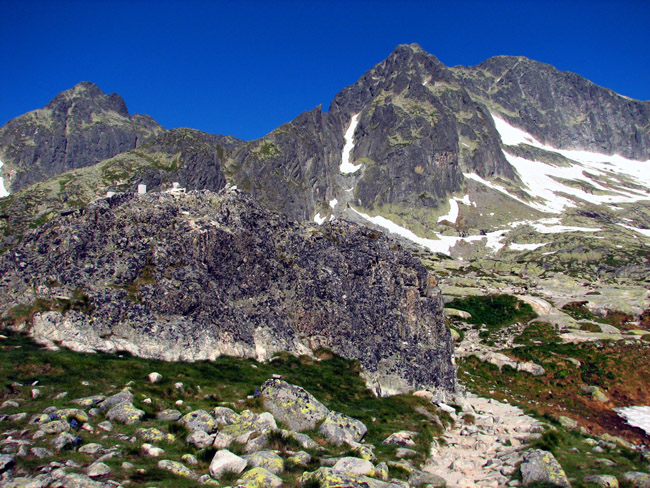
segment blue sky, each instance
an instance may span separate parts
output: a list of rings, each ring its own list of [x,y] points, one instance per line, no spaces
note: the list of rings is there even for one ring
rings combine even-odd
[[[168,129],[182,126],[249,139],[257,138],[321,103],[326,110],[335,94],[389,55],[397,44],[416,42],[447,65],[473,65],[498,54],[521,55],[576,73],[629,97],[650,100],[650,1],[586,1],[379,1],[205,1],[99,1],[60,1],[0,0],[0,63],[4,70],[0,78],[0,125],[25,112],[45,105],[53,96],[81,81],[93,81],[105,92],[122,94],[130,111],[149,114]]]

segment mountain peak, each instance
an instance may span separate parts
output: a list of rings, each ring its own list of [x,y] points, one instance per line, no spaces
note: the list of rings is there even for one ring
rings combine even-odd
[[[71,105],[83,100],[88,106],[86,108],[93,110],[97,109],[102,110],[112,110],[125,117],[129,117],[129,113],[125,102],[121,96],[115,93],[107,95],[94,83],[87,81],[82,81],[73,87],[58,94],[53,100],[48,103],[47,108],[54,110],[67,110]]]

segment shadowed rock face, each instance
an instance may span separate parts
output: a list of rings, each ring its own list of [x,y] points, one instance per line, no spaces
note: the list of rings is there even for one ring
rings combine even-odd
[[[361,226],[338,220],[316,229],[292,222],[284,216],[268,211],[237,190],[194,192],[176,196],[164,193],[143,195],[121,194],[95,202],[79,212],[49,223],[25,237],[20,247],[0,256],[0,309],[6,310],[19,303],[32,303],[39,297],[52,304],[67,303],[65,316],[55,310],[35,315],[31,331],[39,340],[52,340],[80,350],[128,350],[137,355],[168,359],[208,359],[224,354],[267,359],[281,349],[303,354],[324,346],[348,358],[360,360],[370,385],[384,394],[427,386],[453,390],[455,381],[450,334],[443,321],[441,297],[434,279],[418,261],[398,248],[397,244]]]
[[[68,170],[88,166],[134,148],[150,137],[163,131],[162,127],[149,116],[136,114],[130,116],[123,98],[116,94],[105,95],[94,83],[82,82],[71,89],[60,93],[45,107],[20,116],[10,121],[0,129],[0,158],[8,167],[2,169],[5,185],[13,192],[32,184]]]

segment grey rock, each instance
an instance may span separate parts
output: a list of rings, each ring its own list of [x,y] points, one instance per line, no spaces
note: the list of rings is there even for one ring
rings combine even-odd
[[[103,421],[99,423],[98,422],[97,427],[100,429],[106,432],[111,432],[113,429],[113,425],[108,421]]]
[[[381,443],[384,445],[396,445],[409,447],[413,447],[416,445],[414,439],[418,435],[416,432],[408,431],[400,431],[392,434]]]
[[[45,448],[38,447],[34,447],[30,449],[30,451],[34,456],[40,459],[54,455],[51,451]]]
[[[214,479],[218,480],[226,473],[240,473],[247,467],[247,461],[229,451],[224,449],[216,452],[210,464],[209,470],[210,474]]]
[[[76,473],[63,473],[54,483],[50,485],[53,488],[113,488],[113,485],[93,480],[87,476]]]
[[[417,455],[417,451],[412,450],[414,449],[402,448],[398,448],[395,453],[395,454],[398,459],[412,457],[416,455]]]
[[[446,481],[441,477],[435,474],[416,470],[411,472],[408,479],[409,485],[414,487],[423,486],[439,488],[440,487],[446,487]]]
[[[626,483],[630,488],[650,488],[650,474],[642,472],[634,471],[625,472],[622,476],[622,481]]]
[[[209,434],[215,431],[217,427],[217,425],[213,417],[204,410],[197,410],[188,413],[179,420],[191,431],[201,430]]]
[[[182,413],[178,410],[174,409],[166,409],[161,411],[156,414],[156,418],[161,421],[177,421],[182,417]]]
[[[240,417],[238,413],[231,409],[226,407],[219,406],[214,408],[213,413],[214,418],[217,424],[222,425],[229,425],[237,423],[240,421]]]
[[[133,393],[129,390],[123,390],[118,393],[108,397],[96,404],[101,410],[106,411],[115,406],[124,403],[132,403],[134,399]],[[87,399],[94,402],[98,397],[90,397]]]
[[[159,457],[163,455],[165,451],[161,448],[159,448],[148,443],[143,443],[140,449],[143,453],[148,456],[153,457]]]
[[[47,434],[53,434],[68,431],[70,430],[70,425],[66,422],[62,420],[54,420],[40,425],[39,429]]]
[[[138,409],[131,403],[120,403],[111,408],[106,414],[106,416],[109,420],[113,420],[119,422],[130,425],[140,422],[145,413],[143,410]]]
[[[5,472],[15,466],[15,460],[13,456],[5,454],[1,454],[0,457],[0,474]]]
[[[76,399],[72,402],[83,407],[89,407],[97,405],[104,401],[107,398],[103,395],[93,395],[93,396]],[[114,400],[110,400],[112,401],[105,407],[107,408],[111,405]],[[132,396],[130,400],[124,399],[124,401],[132,401]],[[124,398],[122,395],[118,398]]]
[[[313,472],[306,472],[300,477],[299,481],[303,485],[309,482],[318,482],[321,488],[353,487],[376,488],[393,488],[397,485],[375,479],[367,476],[344,473],[336,471],[332,468],[322,467]]]
[[[563,487],[569,487],[571,486],[564,471],[553,455],[553,454],[547,451],[537,449],[527,451],[523,457],[523,461],[520,467],[523,485],[530,486],[536,483],[545,483],[550,486]]]
[[[195,430],[187,436],[186,441],[189,444],[194,446],[199,449],[206,448],[213,445],[216,435],[211,435],[202,430]]]
[[[619,483],[616,477],[611,475],[590,475],[584,477],[583,480],[586,483],[590,483],[595,484],[600,487],[607,488],[619,488]]]
[[[84,290],[85,302],[92,304],[92,314],[73,308],[64,315],[53,310],[35,315],[32,334],[40,340],[54,342],[82,351],[114,351],[127,349],[133,354],[171,360],[208,360],[225,353],[265,360],[281,349],[300,354],[324,346],[347,358],[360,360],[371,387],[384,394],[424,387],[455,388],[451,338],[442,315],[442,298],[433,278],[417,259],[374,231],[343,221],[334,221],[318,229],[302,226],[264,208],[237,190],[227,189],[217,194],[205,191],[175,195],[164,193],[140,195],[119,193],[110,198],[96,200],[79,213],[68,215],[26,234],[16,250],[0,255],[0,307],[10,306],[11,297],[28,291],[25,284],[34,278],[33,288],[47,290],[48,277]],[[140,298],[134,301],[125,288],[135,281]],[[143,272],[151,273],[151,282],[138,284]],[[119,331],[109,317],[121,317]],[[251,309],[238,307],[243,302],[257,304]],[[194,240],[195,234],[205,232],[206,238]],[[314,310],[303,318],[296,318],[305,310]],[[26,267],[16,266],[17,255]],[[100,406],[108,410],[107,398]]]
[[[188,464],[193,465],[198,465],[199,463],[198,459],[193,455],[188,453],[189,454],[184,454],[181,456],[181,460]]]
[[[153,372],[149,374],[147,378],[150,383],[157,383],[161,381],[163,377],[162,376],[162,375],[156,372]]]
[[[338,445],[350,442],[358,442],[362,440],[367,431],[367,427],[360,421],[338,412],[330,411],[320,427],[319,432],[331,442]]]
[[[106,448],[100,444],[96,443],[89,443],[82,446],[78,449],[78,452],[91,455],[93,456],[97,455],[101,455],[106,452]]]
[[[256,467],[246,472],[237,482],[237,486],[241,488],[281,488],[284,484],[283,480],[268,470],[263,467]]]
[[[296,431],[311,430],[328,415],[329,411],[320,401],[301,387],[290,384],[282,380],[272,379],[266,381],[262,386],[261,391],[264,407],[272,413],[274,417],[288,425],[291,430]]]
[[[305,467],[311,462],[312,458],[307,452],[303,451],[299,451],[286,458],[286,462],[291,465]]]
[[[247,462],[249,467],[262,467],[274,474],[278,474],[284,472],[284,461],[279,455],[269,450],[263,450],[243,457]]]
[[[198,477],[194,472],[181,463],[176,461],[166,460],[162,460],[158,462],[158,467],[166,470],[178,476],[193,479],[197,479]]]
[[[336,471],[348,474],[359,475],[365,475],[372,476],[374,472],[374,467],[372,463],[366,460],[354,457],[343,457],[336,462],[333,467],[333,470]]]
[[[75,437],[70,434],[66,432],[62,432],[55,437],[51,442],[55,449],[59,451],[69,448],[75,445],[77,441]]]
[[[91,478],[97,478],[106,476],[110,474],[111,470],[109,466],[101,462],[96,462],[87,467],[86,474]]]
[[[176,439],[172,434],[168,434],[155,427],[149,428],[140,428],[135,430],[135,436],[145,441],[150,443],[165,442],[172,442]]]

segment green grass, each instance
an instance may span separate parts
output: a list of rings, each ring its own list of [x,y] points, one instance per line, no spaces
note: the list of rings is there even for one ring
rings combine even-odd
[[[525,323],[537,317],[531,306],[510,295],[489,295],[487,296],[471,296],[464,298],[457,298],[446,304],[446,307],[465,311],[471,313],[471,318],[466,321],[476,325],[484,324],[491,330],[500,328],[512,324],[516,322]]]
[[[176,441],[158,443],[165,451],[165,459],[179,461],[184,452],[192,454],[199,460],[199,465],[191,468],[198,474],[207,473],[214,451],[210,449],[199,450],[184,443],[187,431],[180,423],[156,421],[155,414],[166,408],[211,410],[218,405],[229,406],[237,411],[248,409],[259,412],[264,410],[259,398],[247,398],[274,374],[280,374],[287,382],[302,386],[327,406],[364,422],[368,428],[367,441],[376,445],[378,461],[391,459],[396,448],[380,444],[391,433],[400,430],[412,430],[420,433],[417,439],[418,462],[426,458],[431,440],[442,433],[437,424],[428,418],[427,414],[437,415],[446,423],[449,418],[424,399],[409,394],[377,399],[366,387],[360,375],[360,363],[341,358],[328,351],[318,351],[320,361],[307,357],[296,357],[283,353],[269,363],[261,363],[248,359],[221,357],[212,362],[207,361],[174,363],[134,357],[127,353],[111,354],[85,354],[67,350],[51,351],[40,347],[25,335],[3,330],[7,338],[0,340],[0,377],[4,378],[0,392],[0,403],[6,399],[20,399],[21,407],[2,410],[6,414],[28,412],[28,418],[50,406],[71,407],[73,399],[99,394],[111,395],[129,385],[135,395],[134,406],[147,412],[142,422],[129,426],[113,423],[115,429],[111,434],[134,435],[137,428],[155,427],[176,437]],[[129,486],[140,487],[155,485],[160,487],[195,486],[192,482],[159,469],[155,458],[148,458],[139,451],[144,441],[139,439],[132,443],[114,438],[103,440],[101,434],[78,431],[84,443],[98,442],[107,447],[117,446],[123,455],[107,462],[114,470],[113,479],[131,481]],[[49,461],[28,457],[19,459],[19,465],[30,473]],[[291,439],[273,438],[273,446],[281,450],[298,450]],[[1,429],[26,428],[35,431],[37,427],[26,422],[14,425],[3,421]],[[287,486],[293,486],[299,470],[290,470],[284,475]],[[29,399],[30,385],[37,381],[42,395],[35,399]],[[164,378],[156,384],[148,383],[147,374],[158,371]],[[79,464],[87,465],[92,461],[91,456],[76,453]],[[328,446],[329,453],[342,454],[349,448]],[[50,448],[48,436],[34,445]],[[132,470],[123,470],[121,465],[125,460],[135,465]],[[312,438],[324,445],[324,440],[315,432],[310,432]],[[177,381],[184,384],[182,392],[173,386]],[[60,392],[68,392],[65,398],[53,399]],[[181,408],[175,405],[177,399],[185,402]],[[101,417],[90,421],[94,426],[100,421]]]

